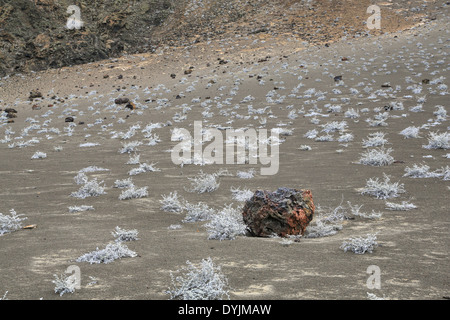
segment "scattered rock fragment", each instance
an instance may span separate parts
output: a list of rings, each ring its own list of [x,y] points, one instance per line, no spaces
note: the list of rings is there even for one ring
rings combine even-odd
[[[65,122],[74,122],[74,118],[72,117],[66,117],[65,120]]]
[[[127,104],[131,101],[127,98],[119,98],[115,99],[115,104],[121,105],[122,104]]]
[[[275,234],[282,237],[289,235],[302,235],[309,223],[313,218],[315,208],[310,190],[300,190],[289,188],[280,188],[274,192],[257,190],[252,197],[245,204],[243,210],[243,219],[249,229],[250,235],[261,237],[269,237]]]
[[[136,109],[136,105],[132,102],[130,102],[124,107],[131,110],[135,110]]]
[[[29,99],[31,101],[37,98],[42,98],[43,96],[41,92],[37,90],[34,90],[30,92]]]

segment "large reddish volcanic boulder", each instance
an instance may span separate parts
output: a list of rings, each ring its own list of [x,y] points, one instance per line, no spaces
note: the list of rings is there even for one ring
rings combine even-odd
[[[248,227],[249,231],[253,236],[266,237],[272,236],[275,234],[282,237],[289,235],[302,235],[313,217],[315,209],[312,196],[311,191],[307,190],[300,190],[289,188],[280,188],[274,192],[257,190],[254,194],[245,204],[243,210],[243,219]]]

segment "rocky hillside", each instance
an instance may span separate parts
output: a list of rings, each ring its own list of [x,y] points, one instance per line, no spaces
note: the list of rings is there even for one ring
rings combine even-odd
[[[372,1],[368,0],[245,0],[43,0],[0,0],[0,76],[21,72],[27,72],[85,63],[129,53],[150,52],[162,45],[181,46],[196,42],[228,37],[260,35],[280,36],[287,33],[311,43],[327,43],[343,36],[359,36],[382,31],[376,30],[368,30],[365,23],[369,15],[366,11]],[[409,27],[422,19],[433,18],[429,7],[439,8],[439,1],[428,1],[429,6],[422,1],[403,1],[381,2],[383,13],[383,32]],[[77,5],[83,26],[79,28],[69,29],[66,25],[69,18],[77,12],[68,10],[71,5]]]

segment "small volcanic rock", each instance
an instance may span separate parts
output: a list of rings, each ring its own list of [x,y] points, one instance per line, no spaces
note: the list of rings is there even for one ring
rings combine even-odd
[[[303,235],[307,226],[313,218],[315,208],[310,190],[300,190],[289,188],[279,188],[274,192],[257,190],[252,197],[245,204],[243,210],[243,219],[247,226],[251,235],[261,237],[269,237],[275,234],[282,237],[289,235]]]

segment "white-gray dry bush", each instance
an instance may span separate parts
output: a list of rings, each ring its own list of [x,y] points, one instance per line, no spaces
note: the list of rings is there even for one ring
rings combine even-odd
[[[71,275],[64,275],[64,274],[59,276],[55,274],[54,273],[55,280],[51,280],[53,281],[51,282],[55,284],[54,292],[60,295],[61,296],[65,294],[66,293],[74,293],[78,282],[75,274]]]
[[[375,166],[386,166],[391,164],[394,162],[394,158],[389,154],[394,150],[391,148],[386,149],[382,148],[377,148],[368,150],[365,152],[361,154],[361,159],[360,157],[359,163],[366,165]]]
[[[187,190],[191,192],[203,193],[208,192],[212,192],[218,189],[220,185],[220,183],[218,180],[218,175],[216,174],[208,174],[201,172],[198,175],[193,178],[188,178],[191,182],[191,188]]]
[[[322,129],[322,132],[329,133],[346,130],[345,129],[348,127],[347,121],[331,121],[333,122],[329,122],[323,125],[320,126],[324,129]]]
[[[119,200],[127,200],[140,198],[147,197],[148,195],[148,190],[147,192],[148,187],[136,188],[133,184],[133,186],[123,190],[119,196]]]
[[[129,179],[116,180],[114,184],[114,188],[122,188],[120,189],[126,188],[130,188],[134,186],[134,184],[132,180],[132,178],[127,178]]]
[[[377,127],[382,126],[384,127],[389,125],[384,121],[387,119],[367,119],[366,122],[368,122],[369,126],[372,127]]]
[[[344,250],[344,252],[350,251],[356,254],[372,253],[375,248],[378,247],[377,239],[376,234],[366,234],[368,235],[364,238],[365,237],[350,238],[346,240],[345,239],[340,247],[340,249]]]
[[[95,177],[94,179],[85,182],[83,186],[79,187],[81,188],[76,192],[71,193],[71,196],[77,198],[84,199],[88,197],[96,197],[101,195],[106,194],[104,186],[100,185],[104,182],[103,181],[99,183]]]
[[[419,135],[420,127],[410,126],[401,131],[399,134],[403,135],[405,139],[414,138],[419,138]]]
[[[214,264],[211,258],[202,259],[200,266],[197,267],[189,261],[186,262],[187,266],[175,272],[183,274],[176,277],[170,272],[172,285],[166,293],[170,295],[170,299],[191,300],[222,300],[224,297],[229,299],[228,282],[228,278],[221,272],[221,267]]]
[[[307,131],[304,136],[305,137],[309,139],[313,139],[317,137],[318,133],[319,132],[315,129],[314,129]]]
[[[441,167],[443,168],[438,169],[433,172],[432,173],[434,177],[441,178],[445,181],[446,181],[450,180],[450,166],[447,165],[446,167]]]
[[[362,194],[376,197],[378,199],[390,199],[388,198],[398,197],[400,193],[405,193],[404,185],[399,183],[400,182],[392,183],[390,181],[390,177],[383,172],[384,178],[383,182],[378,178],[371,178],[366,181],[366,185],[363,190]]]
[[[417,113],[418,112],[424,112],[423,105],[421,104],[419,104],[415,106],[409,108],[409,111]]]
[[[339,222],[331,223],[327,221],[322,220],[322,216],[320,214],[314,218],[312,222],[308,225],[305,231],[304,238],[314,238],[325,237],[330,236],[335,234],[343,228],[342,224]]]
[[[78,173],[74,178],[75,183],[78,185],[85,184],[89,180],[85,173],[83,172],[78,172]]]
[[[312,147],[308,145],[301,145],[298,149],[302,151],[308,151],[312,150]]]
[[[329,142],[334,141],[334,139],[333,135],[329,134],[324,134],[326,135],[319,136],[315,138],[315,141],[320,142]]]
[[[231,187],[230,190],[232,193],[232,199],[236,201],[243,202],[248,200],[253,196],[254,192],[249,189],[245,189],[241,190],[239,186],[238,188]]]
[[[97,172],[108,171],[110,170],[105,168],[94,166],[91,166],[84,168],[79,171],[79,173],[88,173]]]
[[[349,108],[344,114],[344,115],[346,118],[355,119],[360,117],[359,112],[359,110],[355,110],[354,108]]]
[[[368,219],[377,219],[381,218],[382,214],[381,212],[377,212],[374,210],[373,209],[371,213],[361,212],[361,207],[362,209],[363,205],[357,206],[359,205],[352,205],[351,202],[347,202],[351,213],[354,216],[356,216]]]
[[[97,143],[87,142],[88,143],[83,143],[79,145],[79,147],[84,148],[99,146],[101,144]]]
[[[81,206],[72,206],[68,207],[69,211],[69,213],[85,212],[86,211],[94,210],[94,207],[92,206],[83,205]]]
[[[430,132],[429,134],[428,141],[428,145],[423,145],[423,148],[430,149],[449,149],[450,147],[450,133],[448,132],[441,133],[435,132]]]
[[[354,137],[355,136],[351,133],[346,133],[341,135],[340,135],[338,139],[338,142],[345,143],[353,141]]]
[[[370,134],[368,137],[368,139],[364,139],[362,142],[363,147],[376,147],[383,146],[388,143],[388,140],[384,138],[386,134],[382,132],[377,132]]]
[[[142,145],[142,142],[138,141],[131,141],[133,142],[122,143],[122,147],[119,151],[121,154],[126,153],[136,152],[138,146]]]
[[[36,152],[35,152],[31,158],[31,159],[35,160],[33,159],[42,159],[47,158],[47,154],[43,152],[38,151]]]
[[[138,236],[138,232],[136,229],[130,230],[126,230],[119,228],[121,227],[116,226],[115,230],[112,233],[113,237],[115,238],[115,242],[121,242],[134,241],[139,240]]]
[[[130,154],[128,162],[125,164],[131,165],[135,165],[140,163],[140,154],[134,153],[136,154],[132,155]]]
[[[195,222],[204,221],[210,220],[213,215],[214,215],[216,211],[212,208],[209,207],[206,203],[200,202],[196,204],[191,204],[187,202],[186,202],[184,206],[184,207],[187,212],[185,217],[182,221],[186,223],[191,223]]]
[[[367,292],[367,298],[370,300],[385,300],[385,298],[379,297],[372,293]]]
[[[3,296],[3,297],[0,298],[0,302],[2,300],[8,300],[7,296],[8,292],[9,291],[6,291]]]
[[[156,172],[161,171],[160,169],[155,167],[156,164],[155,163],[151,163],[150,165],[146,163],[140,163],[140,164],[138,168],[134,168],[129,171],[128,174],[132,176],[135,175],[148,172]]]
[[[15,210],[14,209],[10,209],[10,213],[9,215],[5,215],[2,213],[0,213],[0,237],[4,234],[13,232],[22,228],[22,221],[26,220],[27,218],[26,217],[22,218],[20,217],[25,215],[23,214],[17,214]]]
[[[137,253],[129,249],[126,245],[121,242],[114,242],[116,243],[111,243],[107,245],[104,249],[98,249],[98,248],[94,251],[85,254],[76,259],[76,262],[87,262],[91,264],[98,264],[102,263],[107,264],[112,262],[115,260],[128,257],[136,257]]]
[[[162,204],[161,205],[160,209],[166,212],[169,212],[180,213],[183,211],[184,207],[181,201],[178,197],[178,195],[177,191],[173,192],[169,192],[171,193],[168,195],[162,195],[163,199],[158,201]]]
[[[251,169],[247,171],[238,171],[236,175],[238,178],[245,179],[250,179],[254,177],[255,170],[253,169]]]
[[[386,201],[385,204],[387,209],[395,211],[405,211],[417,208],[417,206],[413,204],[406,201],[402,201],[400,204]]]
[[[402,176],[406,177],[417,178],[431,178],[436,177],[439,175],[438,174],[434,172],[429,172],[430,168],[428,165],[424,164],[419,164],[421,165],[414,164],[412,168],[408,167],[404,168],[406,173]]]
[[[212,215],[210,220],[205,226],[209,235],[208,239],[213,240],[231,240],[235,239],[238,235],[245,235],[247,227],[245,224],[241,213],[238,209],[232,208],[232,205],[228,205],[224,207],[224,208]]]
[[[445,108],[441,105],[434,106],[437,110],[432,113],[436,116],[438,121],[445,121],[447,117],[447,113]]]

